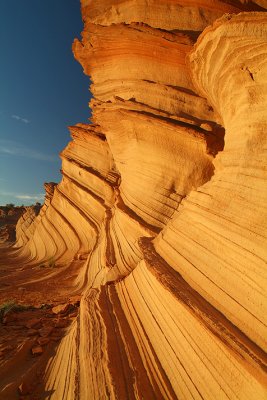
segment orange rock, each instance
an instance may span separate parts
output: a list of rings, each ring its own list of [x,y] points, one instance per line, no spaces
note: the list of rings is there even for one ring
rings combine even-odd
[[[69,313],[68,316],[69,318],[73,318],[77,317],[78,311],[77,313],[78,309],[76,312]]]
[[[77,296],[71,296],[69,299],[69,303],[73,305],[78,305],[80,304],[81,296],[79,295],[75,295]]]
[[[38,356],[42,354],[43,354],[43,348],[40,346],[36,346],[34,347],[33,347],[31,351],[33,352],[31,353],[35,356]]]
[[[44,327],[38,330],[40,336],[42,337],[46,337],[50,335],[53,331],[54,328],[49,326],[45,327]]]
[[[60,305],[59,305],[52,308],[52,312],[55,314],[63,314],[67,312],[70,308],[70,304],[68,303]]]
[[[45,345],[49,343],[50,339],[46,337],[41,337],[37,339],[38,344],[41,346]]]

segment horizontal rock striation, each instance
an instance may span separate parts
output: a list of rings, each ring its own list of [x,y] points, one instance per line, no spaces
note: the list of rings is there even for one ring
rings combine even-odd
[[[62,181],[58,184],[46,184],[46,200],[37,218],[29,212],[22,217],[17,228],[17,245],[31,263],[40,263],[52,258],[56,264],[72,265],[73,260],[80,260],[82,266],[74,276],[71,291],[82,293],[79,317],[72,324],[46,369],[45,384],[51,399],[211,399],[265,399],[267,395],[266,380],[267,365],[266,348],[266,231],[266,139],[267,15],[263,12],[265,4],[259,1],[101,0],[82,0],[82,14],[85,26],[81,41],[76,39],[73,46],[74,54],[92,80],[92,123],[70,127],[72,140],[62,153]]]

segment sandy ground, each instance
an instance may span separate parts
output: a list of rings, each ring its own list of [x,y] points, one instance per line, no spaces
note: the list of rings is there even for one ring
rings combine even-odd
[[[79,297],[72,284],[79,271],[81,262],[77,261],[65,266],[56,264],[51,267],[43,265],[29,264],[25,260],[18,256],[18,252],[10,243],[0,245],[0,384],[0,400],[7,400],[23,399],[30,400],[49,399],[49,393],[45,393],[43,383],[45,368],[48,361],[55,353],[57,347],[72,323],[77,317],[79,310]],[[70,293],[76,296],[70,297]]]

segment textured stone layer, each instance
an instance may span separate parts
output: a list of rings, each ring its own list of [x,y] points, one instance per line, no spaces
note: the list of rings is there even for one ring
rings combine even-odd
[[[62,153],[62,180],[59,185],[48,184],[45,203],[38,217],[24,215],[17,228],[18,246],[31,263],[40,263],[52,257],[55,263],[67,265],[75,259],[84,261],[73,281],[71,292],[82,292],[80,314],[47,366],[45,383],[51,399],[208,399],[265,399],[267,395],[266,318],[267,313],[266,290],[266,168],[267,50],[267,18],[262,1],[126,0],[82,0],[82,14],[85,26],[81,41],[75,40],[73,47],[74,54],[92,80],[92,125],[79,124],[70,128],[72,140]]]

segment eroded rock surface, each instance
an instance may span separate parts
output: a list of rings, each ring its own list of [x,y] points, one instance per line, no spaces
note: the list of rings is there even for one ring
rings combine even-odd
[[[0,206],[0,244],[3,243],[14,242],[16,239],[16,225],[19,219],[25,211],[25,207],[16,207],[12,205],[10,206]]]
[[[186,399],[267,399],[266,312],[266,201],[267,55],[267,18],[264,1],[99,0],[82,0],[82,15],[85,26],[81,41],[75,40],[73,47],[74,54],[92,80],[92,123],[70,127],[72,140],[62,152],[62,181],[58,184],[46,184],[46,201],[37,217],[31,214],[24,215],[18,224],[16,257],[21,257],[32,269],[27,281],[19,275],[29,291],[34,284],[56,291],[53,281],[61,281],[60,294],[81,295],[80,314],[74,318],[45,370],[44,386],[51,399]]]

